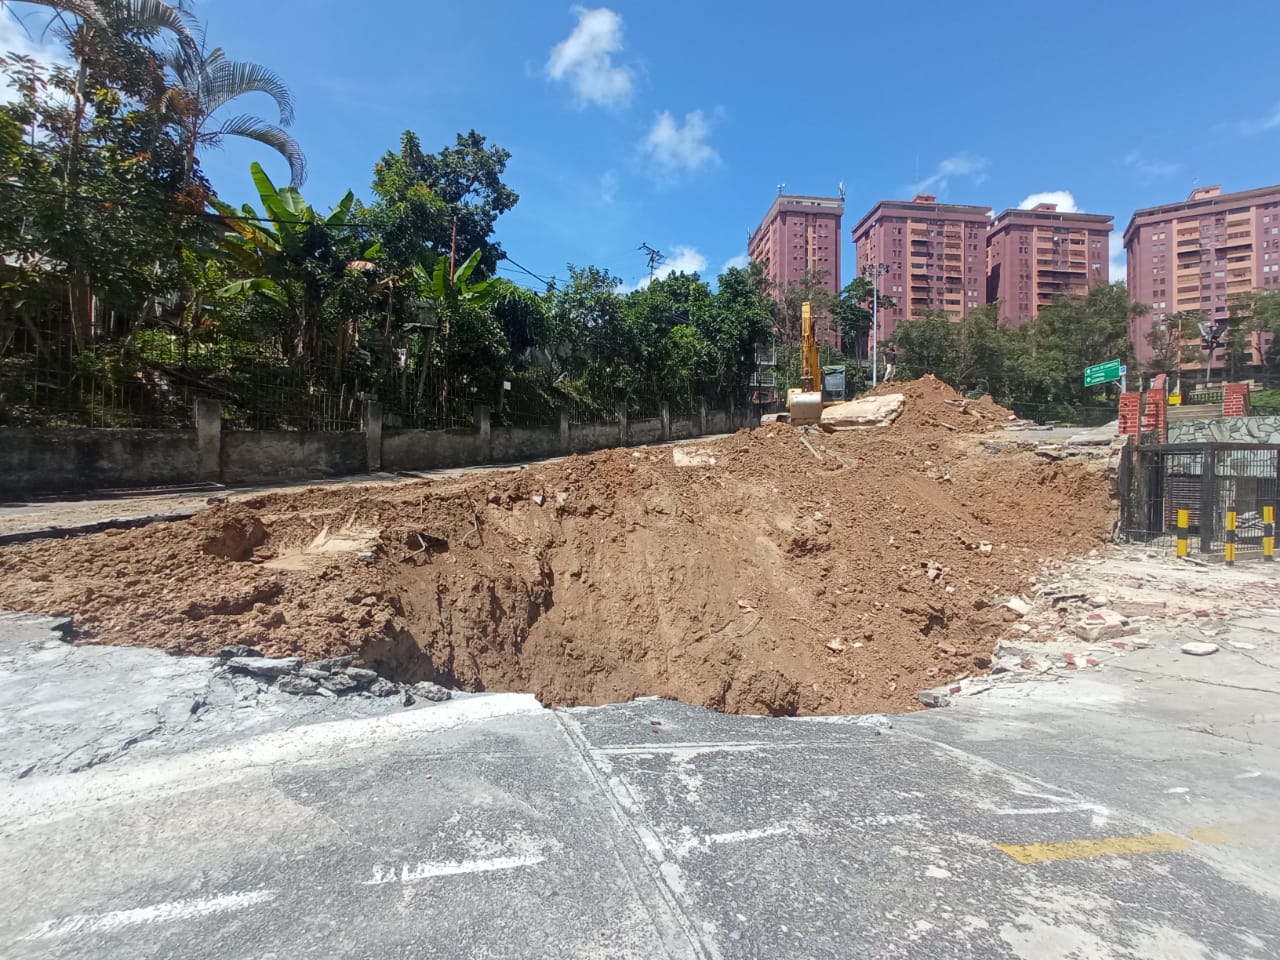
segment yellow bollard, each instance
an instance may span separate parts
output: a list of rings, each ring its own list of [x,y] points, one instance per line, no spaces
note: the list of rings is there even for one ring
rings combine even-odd
[[[1189,556],[1189,544],[1188,540],[1189,528],[1189,521],[1190,513],[1189,509],[1178,509],[1177,514],[1177,557],[1181,558],[1185,558]]]
[[[1272,505],[1262,506],[1263,531],[1262,546],[1263,560],[1267,562],[1274,562],[1275,538],[1275,517],[1276,507]]]
[[[1225,537],[1225,564],[1233,567],[1236,557],[1236,544],[1237,512],[1233,509],[1226,512]]]

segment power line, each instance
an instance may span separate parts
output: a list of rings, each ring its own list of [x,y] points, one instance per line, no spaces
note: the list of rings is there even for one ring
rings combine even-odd
[[[515,261],[508,255],[504,253],[502,259],[524,273],[548,286],[554,283],[556,279],[554,276],[549,280],[537,274]]]

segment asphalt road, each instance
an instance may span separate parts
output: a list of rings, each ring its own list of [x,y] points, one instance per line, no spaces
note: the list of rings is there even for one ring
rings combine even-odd
[[[0,880],[6,893],[0,937],[10,958],[698,958],[1263,958],[1280,956],[1280,803],[1280,718],[1274,684],[1244,684],[1225,658],[1210,681],[1165,672],[1168,650],[1139,651],[1120,669],[1058,684],[1027,684],[907,717],[820,721],[727,717],[666,700],[549,712],[525,695],[495,694],[400,709],[384,702],[300,701],[273,692],[250,694],[212,679],[209,662],[144,651],[67,646],[37,620],[0,620]],[[209,700],[194,716],[189,705],[197,694]]]

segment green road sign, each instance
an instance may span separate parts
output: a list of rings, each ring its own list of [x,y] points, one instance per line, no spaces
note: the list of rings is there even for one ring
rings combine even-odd
[[[1125,371],[1120,360],[1116,359],[1088,367],[1084,372],[1084,387],[1090,387],[1114,381],[1120,380]]]

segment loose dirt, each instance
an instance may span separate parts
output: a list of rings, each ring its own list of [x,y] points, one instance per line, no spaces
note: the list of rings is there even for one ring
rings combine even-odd
[[[914,710],[916,691],[986,667],[1007,616],[999,601],[1025,586],[1044,561],[1084,552],[1103,541],[1112,522],[1106,478],[1099,466],[1044,462],[1027,453],[988,453],[976,440],[1011,416],[987,400],[965,404],[944,384],[928,380],[882,387],[908,396],[907,410],[891,428],[828,435],[781,424],[681,446],[694,466],[675,466],[671,448],[618,449],[517,470],[387,486],[319,488],[238,499],[203,511],[192,519],[62,541],[41,541],[0,550],[0,607],[72,615],[83,634],[99,642],[150,646],[204,656],[232,643],[253,644],[269,655],[333,656],[348,653],[397,681],[430,680],[468,690],[531,690],[547,705],[598,704],[652,693],[735,713],[820,714]]]

